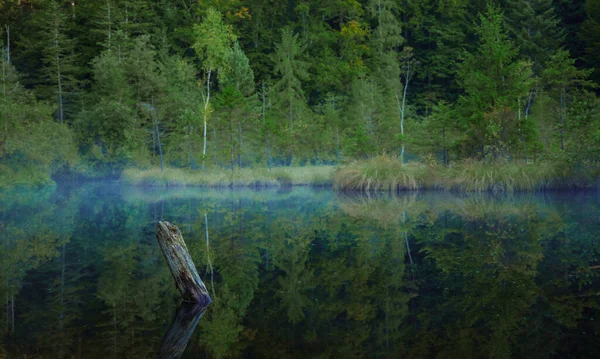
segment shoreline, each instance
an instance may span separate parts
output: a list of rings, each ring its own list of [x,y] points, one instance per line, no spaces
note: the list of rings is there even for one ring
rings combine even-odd
[[[337,166],[275,167],[270,170],[266,168],[248,168],[238,169],[234,172],[224,169],[194,170],[166,168],[163,173],[160,168],[140,169],[130,168],[124,170],[119,178],[111,177],[111,181],[132,186],[154,188],[234,188],[267,189],[302,187],[326,188],[341,193],[366,193],[371,194],[427,192],[470,193],[533,193],[556,192],[579,192],[596,191],[600,189],[600,169],[591,167],[574,171],[559,163],[522,164],[516,163],[490,164],[474,161],[465,161],[456,163],[450,166],[428,165],[417,163],[401,164],[396,157],[380,156]],[[65,181],[58,179],[42,184],[27,185],[25,180],[14,185],[0,184],[0,190],[52,188],[65,183],[74,184],[105,181],[104,179],[94,178],[80,178],[73,181]]]

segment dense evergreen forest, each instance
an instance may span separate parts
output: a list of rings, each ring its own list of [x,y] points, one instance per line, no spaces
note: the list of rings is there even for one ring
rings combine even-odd
[[[592,166],[600,159],[600,128],[598,88],[600,81],[600,0],[575,1],[557,0],[287,0],[86,0],[5,0],[0,7],[2,50],[0,88],[0,183],[45,183],[51,176],[116,177],[126,168],[178,167],[200,171],[223,168],[321,165],[388,154],[410,161],[448,165],[466,159],[536,164],[545,162],[568,163],[570,168]]]

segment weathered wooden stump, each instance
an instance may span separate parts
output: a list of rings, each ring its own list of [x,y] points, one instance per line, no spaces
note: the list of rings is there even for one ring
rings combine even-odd
[[[206,306],[212,301],[205,285],[202,281],[190,256],[185,243],[179,230],[175,225],[165,221],[160,221],[157,226],[156,237],[159,245],[168,264],[175,281],[176,286],[182,296],[184,301],[197,303],[201,306]]]
[[[182,356],[193,333],[200,319],[206,310],[207,307],[194,303],[182,303],[177,312],[169,329],[163,337],[158,356],[159,359],[177,359]]]

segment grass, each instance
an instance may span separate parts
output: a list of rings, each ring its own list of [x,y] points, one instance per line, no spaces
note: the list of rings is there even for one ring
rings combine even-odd
[[[445,189],[469,192],[514,192],[535,191],[554,188],[561,180],[556,172],[556,167],[546,163],[542,164],[530,165],[510,163],[494,164],[489,164],[478,161],[468,160],[448,167],[441,173],[440,183]]]
[[[599,188],[599,177],[598,170],[573,170],[564,164],[556,163],[523,164],[515,163],[487,163],[479,161],[468,160],[452,164],[451,166],[431,165],[412,163],[402,165],[398,158],[386,155],[383,155],[369,159],[354,162],[337,169],[334,176],[334,186],[341,191],[357,191],[366,192],[381,191],[394,192],[423,189],[438,189],[450,191],[471,192],[528,192],[546,190],[584,188]]]
[[[427,167],[419,164],[410,164],[402,165],[398,159],[394,157],[386,155],[383,155],[369,159],[357,161],[341,167],[337,169],[334,175],[334,181],[336,188],[343,191],[356,190],[368,192],[373,191],[385,191],[394,192],[404,190],[414,190],[418,189],[427,171]]]
[[[329,166],[309,166],[305,167],[285,167],[269,170],[265,168],[249,168],[239,169],[234,172],[224,169],[215,169],[190,171],[184,169],[166,168],[164,172],[157,168],[147,170],[131,169],[124,170],[121,177],[125,182],[136,185],[159,186],[192,186],[225,187],[237,186],[242,187],[273,187],[297,185],[327,186],[332,184],[331,176],[335,167]]]

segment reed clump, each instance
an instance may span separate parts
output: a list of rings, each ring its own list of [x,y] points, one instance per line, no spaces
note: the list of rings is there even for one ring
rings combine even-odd
[[[334,183],[337,189],[344,191],[385,191],[394,192],[406,190],[417,190],[423,181],[423,178],[427,171],[427,166],[414,163],[404,164],[396,157],[384,154],[379,156],[363,160],[355,161],[337,169],[334,175]]]
[[[440,175],[439,181],[444,189],[456,191],[475,192],[510,192],[535,191],[553,188],[558,180],[555,166],[548,163],[531,165],[527,164],[509,163],[487,163],[480,161],[470,160],[466,160],[451,166],[448,166]]]
[[[506,193],[548,190],[593,188],[598,188],[600,181],[600,171],[591,167],[578,169],[561,162],[547,162],[532,164],[509,162],[488,162],[473,160],[466,160],[446,166],[435,163],[422,164],[418,163],[402,164],[398,158],[387,155],[382,155],[373,158],[352,162],[337,169],[334,176],[334,186],[341,191],[353,191],[372,192],[381,191],[388,192],[411,191],[422,189],[434,189],[463,192],[501,192]]]

